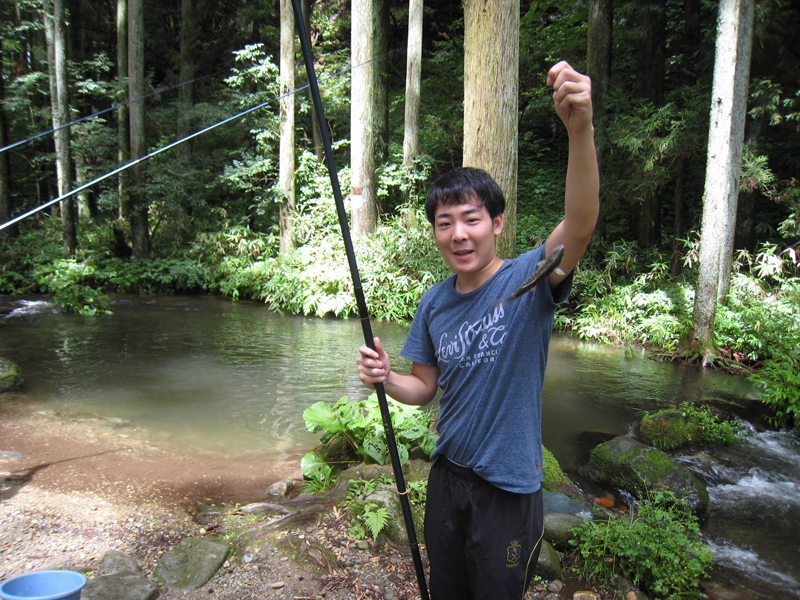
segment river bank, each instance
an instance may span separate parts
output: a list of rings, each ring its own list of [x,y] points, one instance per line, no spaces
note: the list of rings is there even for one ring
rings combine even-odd
[[[205,536],[216,526],[198,514],[211,504],[230,507],[266,499],[267,487],[282,477],[255,456],[221,457],[153,445],[143,433],[117,420],[85,418],[56,414],[22,394],[13,393],[0,396],[0,580],[37,569],[68,568],[84,572],[91,578],[107,551],[121,552],[137,560],[145,575],[152,578],[160,556],[184,538]],[[392,548],[352,547],[342,543],[346,527],[328,515],[318,523],[310,521],[300,527],[298,537],[339,547],[336,554],[348,568],[335,572],[305,560],[295,560],[285,546],[266,542],[257,556],[231,556],[208,584],[194,592],[160,591],[160,600],[299,598],[414,598],[415,581],[409,561]]]

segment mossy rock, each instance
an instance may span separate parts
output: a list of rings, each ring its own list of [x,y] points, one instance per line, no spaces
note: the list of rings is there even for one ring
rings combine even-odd
[[[11,391],[19,387],[23,381],[19,367],[14,363],[0,357],[0,392]]]
[[[550,451],[543,447],[544,464],[543,465],[543,489],[546,491],[556,491],[559,487],[564,485],[571,486],[572,482],[563,472],[558,462]]]
[[[686,502],[690,510],[702,520],[707,517],[709,508],[709,497],[706,487],[693,475],[689,469],[678,463],[665,453],[625,436],[619,436],[611,441],[598,445],[592,453],[588,467],[588,473],[598,483],[611,485],[643,498],[651,491],[669,490]]]
[[[673,409],[669,409],[646,415],[640,422],[639,433],[643,442],[660,450],[669,451],[689,445],[697,437],[697,427],[695,422],[687,418],[683,412]]]

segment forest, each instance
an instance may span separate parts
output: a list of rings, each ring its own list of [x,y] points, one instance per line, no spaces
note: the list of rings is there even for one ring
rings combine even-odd
[[[558,328],[584,338],[647,347],[654,358],[686,361],[739,373],[759,382],[776,426],[800,424],[800,189],[800,38],[795,34],[800,12],[792,1],[604,0],[504,1],[481,14],[475,0],[401,3],[384,0],[304,0],[303,9],[340,177],[347,197],[367,304],[374,318],[409,321],[424,291],[447,275],[419,203],[436,175],[462,164],[487,168],[508,197],[507,238],[499,241],[504,257],[541,245],[562,216],[568,136],[554,111],[544,76],[552,65],[563,59],[593,79],[594,124],[601,169],[601,218],[589,251],[576,272],[572,301],[557,315]],[[207,293],[265,303],[271,311],[346,318],[357,314],[352,287],[289,1],[233,0],[0,0],[0,294],[49,294],[66,311],[92,315],[109,310],[108,293]],[[740,91],[717,92],[723,59],[732,56]],[[717,135],[718,109],[730,100],[734,128]],[[734,23],[733,52],[724,46],[723,23]]]

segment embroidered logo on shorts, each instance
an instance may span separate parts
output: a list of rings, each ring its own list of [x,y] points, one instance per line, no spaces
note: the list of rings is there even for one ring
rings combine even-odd
[[[521,555],[521,546],[519,542],[515,540],[511,542],[511,543],[507,550],[507,568],[513,568],[518,566],[520,561]]]

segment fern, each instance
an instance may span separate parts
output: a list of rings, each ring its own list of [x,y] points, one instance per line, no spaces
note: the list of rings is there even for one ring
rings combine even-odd
[[[385,507],[380,507],[375,503],[369,503],[364,506],[364,511],[362,515],[362,519],[364,523],[368,528],[372,534],[373,540],[377,539],[377,537],[389,521],[389,510]]]

